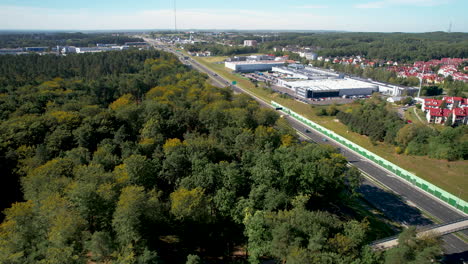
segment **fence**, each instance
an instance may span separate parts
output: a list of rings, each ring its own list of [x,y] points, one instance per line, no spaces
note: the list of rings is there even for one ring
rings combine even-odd
[[[468,213],[468,203],[460,198],[418,177],[412,173],[405,170],[381,157],[348,140],[332,131],[325,128],[285,107],[273,101],[270,102],[276,108],[280,108],[294,118],[304,124],[342,144],[384,168],[422,190],[443,201],[455,208],[465,213]]]

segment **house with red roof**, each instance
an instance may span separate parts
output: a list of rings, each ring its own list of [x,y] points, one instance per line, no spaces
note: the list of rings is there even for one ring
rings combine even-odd
[[[452,120],[452,124],[468,124],[468,99],[460,97],[452,97],[444,96],[443,100],[429,99],[424,99],[422,106],[423,111],[426,112],[426,118],[429,123],[444,124],[450,117]],[[441,107],[444,101],[446,105],[443,110]]]
[[[451,109],[455,108],[460,107],[460,103],[465,99],[461,97],[452,97],[444,96],[442,100],[446,102],[446,104],[447,108]]]
[[[468,82],[468,74],[466,74],[459,72],[454,72],[452,75],[453,79],[459,81]]]
[[[463,108],[467,108],[468,106],[468,98],[462,98],[461,102],[460,103],[459,107]]]
[[[452,111],[448,109],[444,109],[436,108],[438,109],[430,108],[426,115],[426,119],[427,119],[429,123],[443,124],[449,117]]]
[[[465,108],[457,108],[453,109],[453,111],[452,118],[453,116],[452,124],[464,124],[464,125],[468,124],[468,107],[463,107]]]
[[[426,99],[428,98],[424,99],[422,106],[422,110],[425,111],[429,111],[431,109],[439,109],[442,104],[443,100],[431,99]]]

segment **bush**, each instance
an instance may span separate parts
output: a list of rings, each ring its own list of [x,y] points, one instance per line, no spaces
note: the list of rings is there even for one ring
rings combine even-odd
[[[399,146],[395,147],[395,152],[398,154],[402,154],[403,152],[403,148]]]
[[[317,116],[326,116],[327,114],[327,113],[326,109],[320,108],[322,109],[320,109],[316,112]]]
[[[328,116],[336,116],[339,111],[336,105],[332,105],[328,107],[326,111]]]

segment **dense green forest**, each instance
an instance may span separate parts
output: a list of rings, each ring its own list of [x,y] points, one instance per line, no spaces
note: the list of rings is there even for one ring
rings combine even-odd
[[[380,59],[411,63],[415,61],[437,59],[445,57],[460,58],[464,58],[468,57],[468,33],[456,33],[433,32],[429,33],[313,33],[284,33],[266,40],[266,42],[262,44],[262,48],[266,48],[271,49],[275,46],[285,46],[289,45],[310,46],[320,47],[318,54],[324,56],[346,56],[359,55],[364,56],[369,59]]]
[[[439,132],[439,131],[425,125],[411,124],[406,124],[386,102],[375,96],[372,100],[361,101],[361,106],[348,111],[342,111],[337,113],[337,118],[343,123],[348,126],[351,130],[360,134],[369,136],[370,140],[374,142],[380,141],[389,143],[395,145],[395,149],[397,153],[404,153],[408,155],[427,155],[432,158],[452,160],[468,159],[468,142],[464,137],[468,132],[468,126],[464,125],[454,128],[447,126]]]
[[[218,44],[186,44],[188,45],[184,45],[185,49],[191,52],[210,51],[213,57],[214,56],[231,56],[241,54],[255,53],[259,51],[256,47],[231,46],[229,46]]]
[[[367,219],[350,209],[359,195],[355,191],[360,183],[360,174],[356,168],[348,167],[345,158],[332,148],[298,141],[292,128],[275,111],[262,108],[247,95],[235,95],[230,89],[213,87],[206,82],[206,76],[187,68],[172,55],[155,51],[123,51],[62,57],[50,56],[0,56],[0,76],[5,76],[0,84],[0,160],[2,175],[2,194],[21,185],[22,196],[4,211],[4,219],[0,226],[0,263],[16,264],[36,263],[137,263],[256,263],[271,258],[287,263],[340,263],[344,264],[411,263],[428,263],[442,253],[439,241],[432,239],[416,240],[414,228],[402,233],[399,246],[386,252],[373,251],[366,244],[380,236]]]
[[[366,32],[323,32],[311,33],[285,32],[273,34],[269,32],[243,33],[238,33],[231,35],[210,36],[215,41],[228,40],[238,45],[242,45],[243,41],[246,39],[258,40],[260,50],[271,50],[276,46],[309,46],[318,48],[317,53],[322,56],[354,56],[359,55],[364,56],[369,59],[376,59],[391,60],[400,62],[409,63],[420,60],[439,59],[445,57],[453,57],[464,58],[468,57],[468,33],[455,33],[438,32],[416,33],[404,33],[400,32],[388,33]]]
[[[72,46],[77,46],[81,47],[94,46],[98,43],[103,44],[115,44],[122,45],[126,42],[137,42],[144,41],[140,38],[135,38],[123,35],[124,34],[98,33],[91,33],[87,34],[78,32],[76,33],[21,33],[0,33],[0,48],[11,48],[24,47],[41,46],[54,47],[58,45],[65,46],[65,45]]]

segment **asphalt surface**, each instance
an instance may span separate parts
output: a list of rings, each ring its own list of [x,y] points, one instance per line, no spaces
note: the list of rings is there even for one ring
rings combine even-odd
[[[386,217],[404,225],[414,225],[420,227],[434,224],[437,221],[442,223],[457,220],[467,216],[462,213],[454,209],[435,198],[404,181],[397,176],[344,146],[304,125],[298,121],[284,113],[283,113],[286,118],[292,127],[302,134],[306,139],[317,143],[330,145],[340,149],[341,154],[345,156],[351,164],[361,170],[366,176],[359,191],[365,199],[385,214]],[[443,236],[445,259],[445,263],[462,263],[468,261],[468,244],[453,234]],[[251,93],[233,85],[228,81],[192,59],[185,60],[184,56],[173,50],[167,47],[162,49],[165,51],[171,52],[178,56],[180,60],[191,65],[196,69],[206,73],[221,87],[229,86],[237,93],[247,93],[255,99],[263,106],[268,108],[272,108],[272,106]],[[468,231],[458,232],[468,238]],[[149,41],[154,46],[155,42]],[[428,214],[430,218],[426,217]]]

